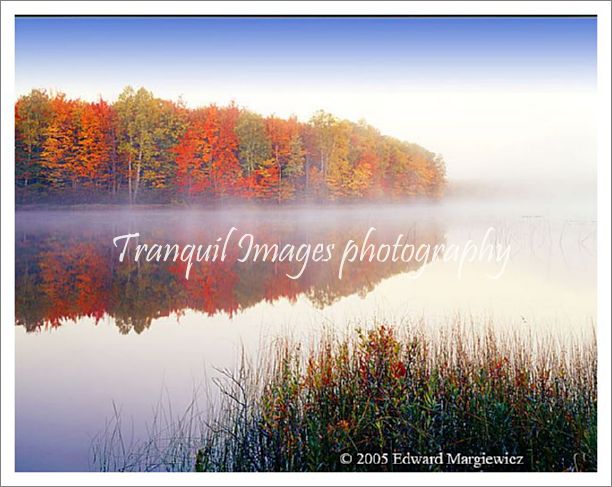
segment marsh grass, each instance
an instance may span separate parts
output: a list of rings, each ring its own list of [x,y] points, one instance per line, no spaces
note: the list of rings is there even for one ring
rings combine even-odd
[[[339,460],[341,454],[406,452],[416,455],[434,455],[441,451],[469,455],[520,455],[524,457],[524,465],[496,467],[502,470],[514,469],[536,471],[596,470],[596,355],[594,342],[564,348],[551,340],[535,341],[517,334],[502,336],[489,329],[484,333],[468,332],[459,326],[433,336],[416,328],[399,333],[389,326],[379,326],[367,331],[359,331],[354,338],[336,339],[330,335],[304,354],[298,345],[287,342],[276,345],[273,358],[268,361],[258,395],[250,397],[242,384],[246,377],[234,376],[226,383],[224,412],[209,429],[197,454],[196,469],[202,471],[316,471],[365,470],[471,470],[472,466],[448,465],[342,465]]]
[[[497,334],[490,328],[480,332],[458,325],[432,333],[421,326],[407,326],[398,331],[382,324],[341,338],[330,332],[306,349],[292,340],[276,340],[267,357],[255,366],[243,360],[235,371],[224,370],[215,380],[222,394],[214,413],[194,414],[195,406],[181,420],[156,431],[156,438],[127,454],[117,448],[117,435],[98,444],[98,458],[114,458],[115,463],[106,461],[107,469],[144,469],[146,462],[155,469],[176,470],[227,471],[475,470],[469,465],[375,465],[341,464],[340,454],[409,452],[413,455],[434,455],[440,452],[468,455],[523,455],[524,464],[481,467],[490,470],[562,471],[596,471],[597,438],[596,345],[594,336],[575,343],[558,343],[551,339],[537,339],[528,333]],[[116,459],[130,458],[121,468]]]

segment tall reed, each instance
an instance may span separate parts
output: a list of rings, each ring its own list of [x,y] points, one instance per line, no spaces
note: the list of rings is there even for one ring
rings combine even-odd
[[[305,353],[297,343],[276,342],[270,358],[257,370],[244,366],[221,382],[225,399],[215,421],[209,423],[195,457],[195,469],[199,471],[335,471],[358,470],[474,470],[474,465],[432,464],[357,463],[360,453],[435,455],[440,452],[467,455],[522,456],[523,464],[480,466],[484,470],[570,471],[596,471],[597,436],[596,347],[594,338],[572,345],[561,345],[550,340],[537,340],[529,335],[471,332],[460,325],[434,336],[416,327],[399,333],[389,326],[378,326],[341,340],[329,334]],[[340,461],[342,453],[351,455],[352,461],[346,465]]]

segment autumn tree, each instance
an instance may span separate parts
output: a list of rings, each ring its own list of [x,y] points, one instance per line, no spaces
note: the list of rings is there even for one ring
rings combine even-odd
[[[280,178],[278,165],[275,159],[271,158],[262,162],[246,179],[244,183],[246,197],[262,200],[269,200],[278,201],[278,191]]]
[[[40,160],[46,136],[46,131],[52,115],[51,103],[48,94],[41,90],[32,90],[28,95],[20,97],[15,106],[15,172],[16,184],[27,188],[33,182],[39,182],[41,165]]]
[[[284,120],[274,116],[266,118],[266,130],[271,143],[271,155],[277,166],[278,179],[276,199],[280,202],[286,199],[292,198],[295,192],[294,182],[296,177],[302,173],[303,169],[300,165],[301,162],[300,153],[299,123],[295,117]]]
[[[215,129],[211,124],[206,113],[202,112],[192,116],[187,129],[174,148],[177,166],[176,173],[176,182],[178,187],[188,195],[192,195],[206,190],[209,186],[209,168],[212,152],[208,135],[211,131]]]
[[[156,151],[156,140],[162,108],[161,101],[155,98],[152,93],[142,88],[135,92],[131,87],[127,87],[120,95],[114,107],[117,113],[118,133],[119,142],[118,147],[119,152],[124,158],[127,163],[128,194],[130,202],[135,202],[138,196],[143,172],[150,170]]]
[[[385,187],[383,183],[384,174],[386,169],[382,158],[384,140],[378,131],[369,125],[364,121],[360,121],[353,129],[350,142],[353,171],[352,178],[350,184],[350,192],[353,198],[360,198],[367,197],[377,199],[383,197],[385,193]]]
[[[101,100],[96,103],[83,104],[75,110],[76,124],[76,144],[74,156],[76,176],[88,187],[108,187],[112,177],[111,173],[112,169],[113,152],[112,121],[110,107],[106,102]]]
[[[289,182],[288,187],[289,197],[293,197],[297,187],[298,187],[298,181],[305,173],[306,151],[298,131],[293,133],[289,142],[289,151],[286,162],[284,166],[284,170],[285,176],[284,180]]]
[[[52,116],[45,132],[45,139],[43,145],[43,151],[41,155],[41,163],[46,179],[54,189],[62,188],[69,185],[73,190],[77,190],[80,174],[78,166],[80,162],[77,156],[78,138],[78,128],[77,101],[67,100],[64,94],[58,94],[51,101]]]
[[[193,118],[189,127],[174,149],[176,156],[178,186],[184,189],[190,195],[207,192],[215,196],[223,196],[232,193],[237,190],[242,174],[237,155],[238,145],[238,138],[235,132],[235,126],[238,115],[235,107],[220,111],[216,106],[212,106],[207,109],[199,111]]]
[[[239,142],[236,131],[240,110],[232,103],[227,107],[223,108],[218,111],[219,131],[217,142],[213,147],[212,159],[213,181],[214,193],[218,196],[228,196],[237,195],[240,190],[242,175],[238,154],[239,154]]]

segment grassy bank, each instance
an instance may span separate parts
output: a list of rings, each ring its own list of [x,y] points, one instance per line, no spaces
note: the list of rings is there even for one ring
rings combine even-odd
[[[564,347],[551,342],[543,343],[516,335],[501,338],[493,333],[471,334],[456,329],[434,339],[415,329],[398,335],[391,327],[381,326],[348,339],[324,338],[306,354],[299,346],[286,342],[278,343],[263,368],[243,367],[220,382],[225,398],[215,421],[208,423],[195,457],[195,469],[199,471],[292,471],[419,470],[472,471],[477,470],[596,471],[596,349],[594,341],[578,347]],[[446,453],[468,455],[519,456],[523,458],[521,465],[481,465],[448,463]],[[444,464],[395,464],[391,454],[436,455],[444,451]],[[388,461],[381,457],[361,453],[388,453]],[[341,454],[351,454],[349,463],[341,463]]]

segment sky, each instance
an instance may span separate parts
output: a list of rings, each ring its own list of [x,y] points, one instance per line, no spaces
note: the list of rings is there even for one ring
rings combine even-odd
[[[235,102],[265,115],[296,116],[305,122],[319,108],[354,121],[364,119],[385,134],[422,145],[446,158],[449,179],[538,179],[547,178],[592,180],[596,172],[596,18],[557,17],[349,18],[107,17],[22,17],[16,19],[16,89],[19,96],[35,88],[64,92],[70,97],[94,100],[100,96],[112,102],[126,85],[149,88],[158,97],[176,100],[181,97],[190,107]]]

